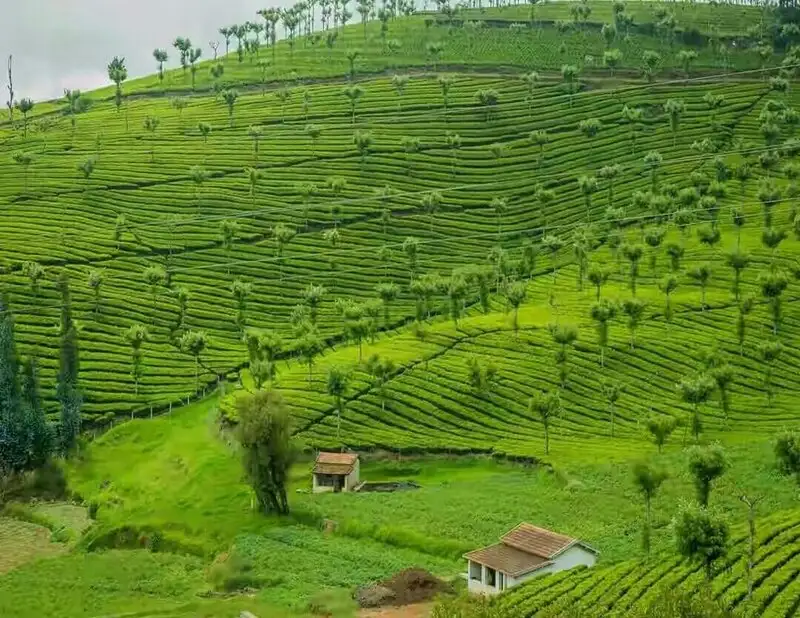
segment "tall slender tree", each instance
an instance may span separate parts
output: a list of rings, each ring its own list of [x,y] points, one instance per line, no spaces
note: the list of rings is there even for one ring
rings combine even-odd
[[[57,396],[61,410],[59,434],[61,448],[63,452],[70,453],[76,448],[81,428],[81,411],[82,399],[79,382],[79,348],[77,328],[72,317],[72,309],[68,276],[64,273],[59,278],[59,288],[61,295],[61,308],[59,369],[57,379]]]
[[[643,527],[642,544],[645,553],[649,555],[651,546],[651,517],[652,501],[661,486],[668,476],[663,470],[657,469],[644,462],[640,462],[634,465],[633,472],[634,485],[645,501],[645,518]]]

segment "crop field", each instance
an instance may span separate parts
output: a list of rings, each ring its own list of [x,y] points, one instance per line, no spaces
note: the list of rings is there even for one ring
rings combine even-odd
[[[800,612],[800,522],[795,485],[776,469],[775,435],[797,427],[800,390],[800,179],[796,35],[771,7],[700,3],[553,2],[483,7],[480,0],[470,8],[428,10],[340,23],[238,53],[236,39],[178,69],[173,47],[163,75],[135,76],[87,94],[77,109],[53,100],[0,121],[0,295],[13,314],[18,355],[38,361],[23,372],[27,389],[38,365],[44,409],[53,421],[67,408],[58,373],[65,366],[63,280],[67,277],[81,360],[78,380],[85,444],[63,444],[69,503],[16,504],[4,512],[62,523],[69,545],[51,543],[50,531],[13,519],[0,519],[0,616],[231,616],[244,609],[265,615],[351,615],[354,590],[414,565],[451,580],[463,571],[462,555],[526,520],[584,539],[602,552],[599,567],[543,577],[501,596],[493,608],[508,618],[534,617],[549,607],[584,608],[595,616],[632,616],[665,589],[696,591],[703,587],[703,569],[676,556],[673,516],[700,493],[690,472],[691,445],[721,444],[725,474],[712,485],[711,509],[732,526],[732,543],[709,588],[730,609],[787,618]],[[291,414],[291,434],[305,452],[287,476],[289,515],[262,514],[243,470],[236,401],[261,386],[279,391]],[[309,454],[320,449],[359,451],[362,480],[415,480],[413,492],[311,494]],[[651,554],[640,549],[644,504],[630,470],[644,459],[665,472],[652,503]],[[743,494],[760,497],[752,598],[747,598]],[[267,378],[256,356],[271,344]],[[658,443],[653,424],[672,430]]]
[[[230,128],[225,107],[209,98],[193,101],[179,117],[162,98],[131,100],[129,111],[117,114],[110,103],[99,103],[79,119],[74,140],[65,124],[44,136],[11,138],[10,151],[23,147],[36,154],[27,179],[9,158],[4,160],[1,258],[10,272],[2,278],[17,314],[24,352],[40,355],[44,384],[53,385],[55,367],[49,353],[58,319],[56,275],[62,268],[70,272],[83,349],[82,368],[86,420],[105,424],[116,414],[147,414],[152,405],[159,411],[195,393],[195,360],[175,347],[176,337],[187,329],[207,331],[210,339],[202,358],[202,385],[234,371],[247,360],[231,285],[236,278],[253,283],[246,301],[246,325],[279,331],[292,349],[289,317],[309,282],[324,284],[327,292],[319,308],[319,330],[331,343],[341,337],[342,325],[335,311],[335,298],[375,301],[377,283],[391,281],[400,286],[387,326],[398,326],[414,314],[415,298],[407,286],[410,274],[450,274],[454,269],[487,264],[491,248],[502,245],[515,260],[524,239],[540,241],[545,232],[568,240],[587,220],[598,225],[586,231],[601,241],[608,203],[601,182],[588,208],[575,179],[615,160],[624,171],[615,182],[613,203],[621,209],[622,225],[661,219],[633,197],[652,184],[641,158],[654,149],[663,156],[658,178],[680,189],[691,171],[712,172],[708,155],[688,147],[721,133],[718,156],[731,168],[765,151],[756,120],[765,102],[773,97],[763,82],[632,86],[613,92],[589,90],[570,99],[556,83],[537,88],[528,115],[527,90],[517,79],[455,75],[445,115],[439,86],[433,78],[412,79],[397,108],[388,79],[367,82],[357,107],[355,128],[374,136],[368,153],[362,158],[352,145],[353,123],[340,87],[314,86],[309,120],[322,128],[316,144],[307,136],[300,100],[287,103],[282,124],[279,101],[256,93],[241,96]],[[756,196],[760,171],[741,191],[733,182],[719,205],[719,218],[726,223],[734,204],[745,209],[748,229],[757,229],[761,206]],[[137,394],[130,376],[130,351],[121,334],[135,322],[147,326],[150,336],[143,348],[145,371]],[[552,257],[540,250],[534,281],[549,280],[549,269],[573,261],[567,246]],[[685,100],[687,110],[674,137],[662,107],[670,97]],[[472,97],[486,88],[498,91],[500,99],[488,123]],[[726,100],[715,120],[725,131],[711,133],[704,96],[712,91]],[[574,119],[597,118],[603,127],[588,144]],[[21,270],[25,260],[36,260],[45,267],[45,278],[32,284]],[[721,249],[705,252],[687,233],[687,261],[708,259]],[[79,178],[75,167],[99,149],[95,170],[88,181]],[[639,123],[625,123],[619,114],[624,105],[650,110]],[[169,279],[151,286],[144,280],[147,267],[165,267]],[[139,128],[147,115],[163,118],[156,136],[144,136]],[[246,126],[264,125],[257,162]],[[271,232],[280,223],[297,233],[278,247]],[[258,164],[266,175],[251,188],[242,168]],[[532,130],[545,130],[550,137],[543,153],[527,137]],[[199,186],[187,177],[193,164],[203,165],[210,177]],[[757,261],[768,259],[754,234],[743,239]],[[536,185],[556,191],[556,199],[543,208],[536,198]],[[182,326],[175,291],[184,286],[190,294]],[[419,241],[413,271],[402,243],[411,236]],[[239,223],[232,243],[220,239],[222,221]],[[424,196],[436,190],[442,197],[434,213],[422,206]],[[419,137],[421,151],[408,155],[400,144],[407,137]],[[214,125],[207,144],[196,132],[199,121]],[[500,221],[490,202],[502,196],[508,206]],[[97,293],[86,284],[91,269],[102,273]],[[785,221],[793,206],[789,201],[776,206],[776,218]],[[461,135],[460,148],[447,147],[446,132]],[[691,233],[708,216],[698,211],[686,230]],[[795,241],[787,238],[777,255],[787,258]],[[727,225],[721,246],[730,246],[735,236]],[[477,299],[477,289],[467,290],[467,305]],[[302,196],[306,184],[313,184],[311,197]],[[712,286],[724,285],[723,275],[714,277]],[[337,229],[336,246],[331,245],[331,229]]]
[[[586,615],[609,616],[623,616],[644,607],[657,596],[673,588],[700,592],[707,585],[711,594],[729,608],[750,611],[759,616],[786,617],[795,615],[800,604],[800,590],[797,584],[800,565],[798,558],[798,520],[796,513],[762,521],[758,527],[757,546],[752,574],[753,588],[752,598],[747,599],[745,536],[735,537],[731,553],[708,586],[698,568],[680,561],[661,558],[647,562],[622,562],[614,566],[598,569],[579,569],[537,579],[504,595],[497,604],[502,615],[517,616],[535,616],[553,604],[564,606],[579,606]]]

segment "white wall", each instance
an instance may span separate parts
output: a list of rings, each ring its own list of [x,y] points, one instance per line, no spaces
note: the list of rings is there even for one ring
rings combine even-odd
[[[595,566],[597,558],[595,554],[588,551],[581,546],[575,545],[556,557],[551,564],[516,578],[509,577],[506,588],[508,588],[530,579],[550,573],[554,573],[566,570],[583,565],[590,567]]]
[[[493,586],[489,584],[487,566],[468,561],[467,568],[467,572],[468,592],[487,595],[496,594],[509,587],[509,578],[501,572],[495,570],[495,582]],[[480,575],[480,580],[473,579],[473,567]]]
[[[597,559],[596,555],[580,546],[575,545],[556,557],[551,564],[516,578],[506,575],[504,589],[508,589],[527,580],[547,574],[566,570],[583,565],[590,567],[594,566]],[[468,560],[467,567],[467,579],[469,592],[480,594],[496,594],[500,592],[499,579],[495,581],[499,584],[495,586],[488,585],[487,580],[486,567],[482,565],[481,578],[480,582],[471,578],[470,567],[472,563]]]
[[[575,545],[556,557],[552,566],[554,572],[570,569],[577,566],[584,565],[588,567],[592,567],[596,564],[597,558],[596,554],[585,549],[581,546]]]
[[[357,459],[351,472],[345,479],[345,485],[342,491],[352,491],[359,482],[360,472],[360,461]]]

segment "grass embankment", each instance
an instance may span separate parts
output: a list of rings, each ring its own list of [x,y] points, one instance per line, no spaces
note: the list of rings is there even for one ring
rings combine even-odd
[[[293,472],[290,499],[298,521],[332,519],[340,524],[339,532],[325,542],[334,547],[351,543],[345,536],[363,539],[366,556],[375,544],[371,537],[387,542],[386,555],[426,561],[441,570],[448,562],[438,562],[428,554],[445,551],[450,558],[471,547],[489,543],[503,532],[525,518],[585,538],[601,549],[605,561],[617,561],[637,552],[642,506],[630,480],[630,463],[650,450],[615,450],[616,442],[608,440],[607,457],[601,461],[581,455],[578,445],[563,448],[553,470],[525,467],[478,458],[410,458],[364,462],[361,477],[370,480],[413,479],[423,486],[420,490],[390,494],[309,495],[310,464],[298,465]],[[242,535],[265,542],[286,542],[287,546],[313,546],[320,534],[304,528],[284,528],[285,522],[256,515],[251,509],[251,491],[242,480],[237,453],[217,437],[208,419],[209,406],[195,405],[168,418],[124,424],[97,441],[70,473],[71,485],[87,499],[99,502],[98,520],[104,529],[127,525],[154,528],[209,552],[222,549]],[[760,507],[764,513],[792,507],[795,498],[792,483],[776,472],[769,442],[764,439],[730,445],[731,469],[714,490],[714,502],[734,520],[740,519],[739,493],[761,493],[769,497]],[[677,502],[694,496],[686,465],[686,453],[676,442],[662,455],[649,454],[670,473],[670,480],[654,504],[657,522],[654,543],[659,550],[672,545],[668,523]],[[290,539],[297,534],[306,542],[279,541],[287,534]]]

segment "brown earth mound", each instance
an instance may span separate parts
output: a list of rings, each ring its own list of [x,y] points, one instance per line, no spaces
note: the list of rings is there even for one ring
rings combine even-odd
[[[357,591],[355,597],[361,607],[377,607],[387,605],[402,606],[432,600],[435,596],[450,589],[449,585],[423,569],[409,568],[398,573],[387,579],[372,586],[362,588]]]

